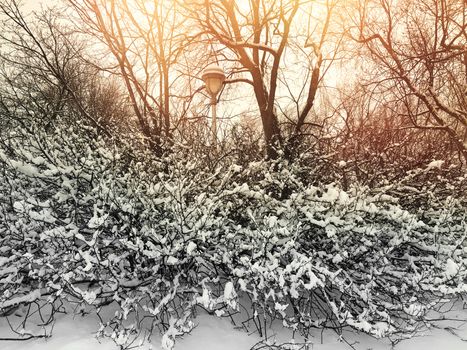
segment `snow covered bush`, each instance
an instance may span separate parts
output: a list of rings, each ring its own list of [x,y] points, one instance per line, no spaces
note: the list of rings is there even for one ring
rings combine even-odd
[[[229,180],[230,188],[221,192],[222,202],[217,205],[219,212],[215,215],[224,217],[222,229],[224,235],[211,258],[235,283],[238,293],[245,293],[251,298],[253,308],[251,319],[265,330],[267,321],[275,317],[283,319],[285,325],[298,329],[307,335],[309,328],[327,326],[338,328],[346,324],[377,336],[383,336],[402,331],[411,333],[416,330],[417,322],[423,319],[427,311],[445,299],[467,292],[465,283],[466,243],[465,205],[451,197],[441,199],[438,208],[419,213],[408,211],[399,205],[397,198],[384,193],[383,189],[353,188],[346,193],[336,184],[302,186],[291,167],[279,164],[273,173],[264,163],[251,166],[241,172],[247,176],[255,178],[254,186]],[[286,185],[291,193],[287,198],[280,197]]]
[[[267,338],[269,323],[276,319],[307,337],[311,327],[331,327],[337,330],[349,326],[379,337],[394,334],[413,334],[431,309],[466,293],[467,235],[465,192],[459,192],[467,177],[443,178],[440,163],[407,174],[404,179],[371,188],[354,184],[346,190],[337,182],[317,181],[317,174],[308,174],[300,163],[258,161],[238,165],[226,156],[210,169],[203,157],[195,157],[181,150],[159,159],[133,146],[100,138],[89,130],[83,133],[82,127],[69,127],[47,132],[19,128],[3,141],[0,150],[1,172],[0,225],[0,315],[9,317],[20,305],[52,306],[48,320],[53,323],[54,312],[63,311],[62,302],[75,303],[81,310],[97,312],[103,322],[98,334],[110,337],[122,348],[130,347],[157,329],[161,332],[164,349],[172,349],[176,337],[192,330],[198,308],[202,308],[220,317],[227,316],[247,327],[255,327]]]

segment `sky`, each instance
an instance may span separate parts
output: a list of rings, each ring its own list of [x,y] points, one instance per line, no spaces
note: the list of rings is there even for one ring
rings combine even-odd
[[[23,4],[25,10],[29,12],[29,11],[36,10],[40,9],[41,5],[52,5],[56,4],[60,2],[59,0],[22,0]]]
[[[66,0],[20,0],[23,5],[22,9],[27,13],[35,10],[39,10],[43,7],[53,6],[62,3]],[[218,106],[218,118],[225,121],[224,123],[231,118],[236,116],[239,112],[237,107],[236,109],[233,104],[226,100],[228,96],[224,94],[222,101]],[[252,96],[252,92],[247,86],[238,86],[238,90],[241,96],[235,95],[234,101],[237,101],[234,104],[245,106],[247,105],[251,106],[251,111],[256,111],[256,106],[253,100],[246,95]],[[332,68],[327,74],[327,83],[334,86],[339,78],[338,69]],[[249,111],[242,110],[243,114],[244,113]],[[293,79],[289,80],[293,82]],[[238,101],[242,100],[241,103]]]

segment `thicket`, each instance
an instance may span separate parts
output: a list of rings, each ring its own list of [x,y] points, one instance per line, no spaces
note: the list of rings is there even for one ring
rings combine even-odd
[[[102,320],[98,335],[110,337],[123,349],[133,346],[157,330],[161,332],[163,348],[172,349],[176,339],[194,327],[196,315],[201,308],[219,317],[230,317],[238,326],[256,330],[267,338],[270,322],[277,320],[309,339],[311,328],[329,327],[339,332],[347,325],[377,337],[391,336],[395,339],[412,335],[429,322],[429,312],[465,296],[467,255],[467,176],[460,168],[435,159],[394,179],[382,179],[370,186],[355,179],[343,186],[342,170],[348,163],[304,152],[292,162],[282,158],[272,161],[257,159],[245,160],[246,155],[233,152],[216,157],[209,153],[195,153],[188,147],[174,146],[172,153],[158,158],[135,142],[112,141],[81,125],[58,122],[55,127],[47,130],[30,122],[27,128],[18,126],[3,133],[0,151],[0,316],[7,317],[18,337],[48,337],[57,314],[64,311],[64,305],[77,305],[76,310],[96,312]],[[38,312],[42,319],[43,333],[32,332],[28,321]]]

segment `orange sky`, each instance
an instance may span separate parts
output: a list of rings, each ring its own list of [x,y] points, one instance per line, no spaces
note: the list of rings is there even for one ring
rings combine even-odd
[[[24,7],[27,11],[40,9],[41,5],[51,5],[59,3],[59,0],[23,0]]]

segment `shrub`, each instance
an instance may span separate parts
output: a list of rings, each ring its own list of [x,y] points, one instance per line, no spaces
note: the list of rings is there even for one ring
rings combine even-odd
[[[121,143],[104,141],[89,133],[83,134],[73,128],[46,134],[19,129],[2,146],[0,254],[0,315],[8,316],[20,305],[35,305],[40,310],[48,310],[48,323],[53,322],[55,312],[61,311],[63,300],[95,310],[103,321],[98,334],[110,337],[123,349],[157,329],[161,330],[164,349],[173,348],[176,337],[190,331],[198,307],[220,316],[235,317],[256,328],[267,338],[267,324],[275,319],[308,337],[311,327],[330,327],[339,330],[346,325],[379,337],[400,334],[409,336],[416,332],[429,311],[466,292],[466,204],[463,195],[457,198],[455,184],[465,183],[465,177],[444,179],[437,163],[410,173],[402,180],[372,188],[352,185],[345,192],[339,183],[310,181],[300,163],[258,161],[236,166],[226,159],[212,171],[201,157],[193,158],[177,152],[160,159]],[[428,178],[422,186],[430,191],[416,189],[422,177]],[[26,329],[20,333],[37,336]],[[433,180],[428,175],[437,173]]]

